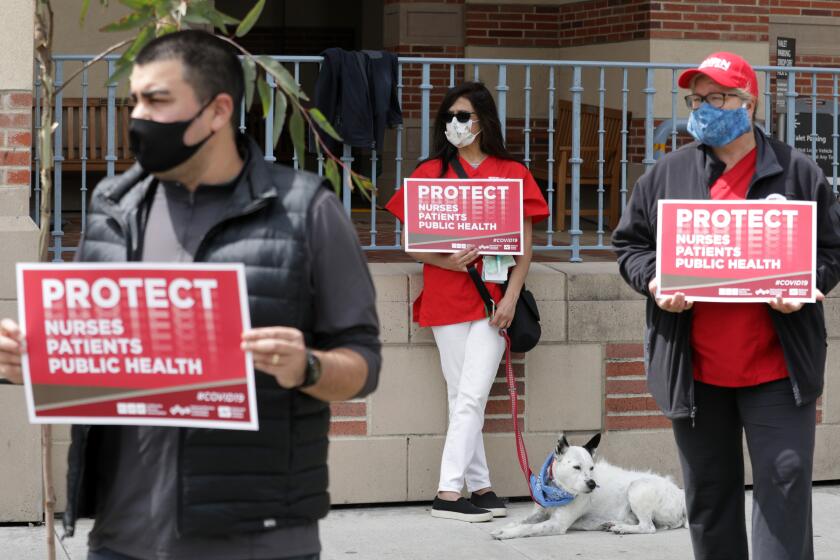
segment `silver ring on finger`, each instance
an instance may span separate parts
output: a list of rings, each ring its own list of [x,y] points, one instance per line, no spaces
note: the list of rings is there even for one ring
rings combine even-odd
[[[276,353],[274,355],[273,353],[271,360],[271,364],[275,366],[279,364],[280,360],[280,355]]]

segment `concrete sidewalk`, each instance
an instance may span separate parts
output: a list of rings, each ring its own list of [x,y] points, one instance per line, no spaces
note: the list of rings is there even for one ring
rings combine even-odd
[[[518,502],[509,506],[509,519],[477,524],[472,524],[436,519],[429,515],[428,506],[410,506],[336,509],[322,524],[323,560],[540,560],[577,558],[595,560],[687,560],[692,557],[688,531],[684,529],[662,532],[655,535],[637,535],[619,536],[602,532],[573,532],[563,536],[528,538],[500,542],[492,539],[488,533],[504,524],[525,517],[531,508],[530,503]],[[816,560],[835,560],[840,548],[840,534],[835,530],[840,524],[840,486],[821,486],[814,489],[814,523]],[[46,558],[43,527],[0,527],[0,559],[5,560],[42,560]],[[61,543],[57,556],[60,560],[84,560],[86,556],[86,535],[92,525],[92,521],[85,521],[80,526],[76,537]]]

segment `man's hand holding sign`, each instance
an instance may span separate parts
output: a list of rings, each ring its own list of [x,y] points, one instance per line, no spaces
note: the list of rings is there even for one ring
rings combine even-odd
[[[69,423],[183,426],[237,429],[258,429],[252,364],[239,345],[240,334],[251,327],[242,265],[18,265],[18,291],[21,327],[5,320],[0,343],[3,352],[1,366],[11,379],[19,382],[21,374],[26,387],[30,421],[34,423]],[[29,353],[21,353],[22,329],[26,334]]]
[[[21,360],[24,349],[22,335],[17,323],[9,319],[4,319],[0,321],[0,380],[5,380],[15,384],[19,384],[23,383],[23,376],[21,366]]]

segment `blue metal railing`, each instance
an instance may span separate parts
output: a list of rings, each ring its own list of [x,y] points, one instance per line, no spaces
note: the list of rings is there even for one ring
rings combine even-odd
[[[610,250],[605,220],[607,192],[605,182],[606,147],[605,113],[608,92],[621,111],[618,152],[620,209],[624,210],[630,191],[628,183],[634,163],[638,171],[656,163],[654,141],[658,120],[670,120],[671,150],[678,148],[678,118],[685,113],[677,84],[678,71],[693,65],[632,62],[400,57],[396,88],[401,106],[415,112],[419,105],[420,120],[396,127],[392,153],[395,192],[409,170],[405,164],[408,155],[423,159],[429,156],[433,95],[455,85],[458,76],[468,76],[470,66],[473,80],[490,71],[495,72],[495,84],[487,83],[495,94],[503,134],[511,141],[510,104],[512,91],[521,91],[523,121],[521,156],[529,167],[542,156],[548,169],[544,191],[552,214],[536,235],[535,251],[569,251],[572,262],[582,261],[582,250]],[[825,68],[760,66],[755,69],[764,79],[763,127],[766,135],[773,135],[773,92],[770,79],[778,72],[787,72],[786,108],[783,112],[785,127],[775,133],[793,146],[796,138],[796,98],[810,98],[810,156],[818,158],[817,112],[829,112],[833,118],[831,141],[833,153],[827,175],[838,192],[838,114],[840,69]],[[592,236],[581,228],[581,170],[584,163],[581,150],[581,117],[584,95],[591,91],[598,104],[597,155],[597,187],[594,191],[597,219]],[[555,150],[558,142],[557,101],[565,97],[571,100],[570,193],[571,221],[566,233],[555,229],[566,217],[554,215],[558,189],[566,189],[565,179],[558,185],[555,176]],[[54,146],[54,214],[52,254],[56,261],[75,249],[64,242],[62,202],[63,180],[62,157],[63,95],[56,97],[55,114],[58,125]],[[370,218],[366,250],[401,250],[400,223],[377,210],[383,201],[373,193],[369,205]],[[89,70],[82,73],[81,146],[81,220],[84,227],[88,189],[88,130],[97,123],[88,122]],[[114,175],[116,161],[116,115],[117,85],[106,86],[106,175]],[[276,60],[288,66],[299,83],[303,64],[317,68],[323,59],[319,56],[274,56]],[[55,55],[56,85],[62,83],[66,65],[80,65],[91,60],[93,56]],[[277,160],[272,142],[274,101],[272,94],[269,116],[265,121],[264,149],[266,161]],[[831,78],[831,111],[818,110],[818,102],[827,103],[817,92],[819,76]],[[342,200],[347,213],[353,212],[352,181],[346,168],[342,177]],[[643,124],[643,138],[631,137],[630,104],[644,108],[644,117],[634,116],[633,121]],[[386,154],[381,150],[370,153],[371,177],[376,186],[379,166]],[[543,116],[535,117],[534,92],[544,90],[547,103]],[[36,222],[41,194],[39,173],[34,173],[33,190]],[[346,144],[338,157],[349,167],[355,159],[354,152]],[[810,76],[810,90],[797,94],[796,83],[798,76]],[[645,86],[634,92],[630,87],[631,73],[639,73]],[[634,139],[643,149],[643,157],[633,162],[630,153]],[[669,73],[670,87],[658,92],[656,78]],[[394,237],[385,236],[380,227],[384,218],[393,224]],[[571,85],[563,96],[557,81],[566,73]],[[116,55],[104,58],[109,77],[114,72]],[[324,159],[319,153],[314,171],[324,174]],[[36,101],[35,132],[39,129],[39,105]],[[243,110],[239,130],[248,132]],[[406,154],[408,146],[419,146],[418,153]],[[300,167],[298,156],[293,150],[292,165]],[[431,72],[442,65],[449,75]],[[670,104],[667,114],[661,108],[666,97]],[[544,140],[535,141],[535,137],[543,137],[535,123],[545,130]],[[41,95],[40,83],[35,83],[36,100]],[[41,155],[36,143],[36,166]],[[654,114],[658,101],[661,115]],[[420,135],[410,142],[408,134]],[[597,74],[589,80],[584,73]],[[272,92],[277,85],[269,81]]]

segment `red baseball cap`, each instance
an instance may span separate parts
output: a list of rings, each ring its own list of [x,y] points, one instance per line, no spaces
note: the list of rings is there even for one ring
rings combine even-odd
[[[687,69],[680,75],[678,83],[681,88],[690,88],[692,79],[701,73],[724,87],[745,89],[751,93],[754,97],[758,97],[758,83],[756,74],[751,65],[739,56],[733,53],[724,51],[711,54],[695,69]]]

